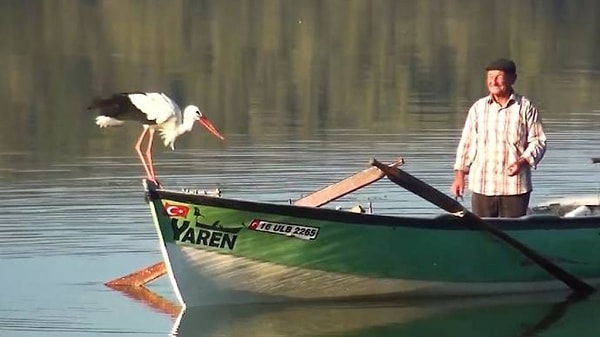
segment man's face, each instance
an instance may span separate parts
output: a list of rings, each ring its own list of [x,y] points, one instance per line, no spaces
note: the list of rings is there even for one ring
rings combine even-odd
[[[489,92],[493,95],[506,95],[511,93],[512,89],[512,85],[515,79],[515,75],[511,74],[507,74],[501,70],[491,70],[487,72],[487,76],[486,81]]]

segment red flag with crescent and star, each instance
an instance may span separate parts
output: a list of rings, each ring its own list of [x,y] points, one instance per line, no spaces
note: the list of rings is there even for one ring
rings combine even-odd
[[[179,217],[186,218],[189,211],[189,207],[181,205],[171,204],[167,202],[164,204],[164,208],[166,212],[166,214],[172,217]]]

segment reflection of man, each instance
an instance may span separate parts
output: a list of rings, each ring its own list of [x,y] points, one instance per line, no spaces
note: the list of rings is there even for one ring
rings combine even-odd
[[[512,86],[517,78],[515,62],[505,59],[498,59],[489,64],[486,68],[487,73],[486,82],[490,94],[476,101],[469,110],[457,151],[454,168],[455,175],[450,192],[456,196],[462,196],[465,188],[465,175],[469,175],[469,187],[472,191],[472,210],[476,215],[484,217],[518,217],[526,214],[532,187],[531,168],[535,168],[543,157],[546,149],[546,139],[536,107],[525,97],[515,93]]]

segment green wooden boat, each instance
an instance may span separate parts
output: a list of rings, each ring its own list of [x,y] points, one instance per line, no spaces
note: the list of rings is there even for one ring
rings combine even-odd
[[[159,237],[163,256],[173,288],[183,306],[250,303],[426,297],[521,293],[561,290],[568,290],[567,286],[521,253],[487,232],[465,224],[464,219],[448,214],[429,218],[364,214],[321,208],[256,202],[215,197],[160,188],[150,182],[145,182],[146,193]],[[600,216],[564,217],[553,215],[532,215],[516,219],[486,219],[487,222],[528,246],[564,270],[594,286],[600,285]]]

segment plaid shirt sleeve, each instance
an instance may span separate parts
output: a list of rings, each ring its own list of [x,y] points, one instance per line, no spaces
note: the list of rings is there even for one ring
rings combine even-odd
[[[527,146],[521,157],[527,161],[534,170],[539,162],[540,162],[544,155],[546,150],[546,136],[542,127],[542,123],[537,110],[533,105],[530,105],[526,112],[527,132],[528,137],[527,140]]]
[[[476,102],[469,110],[462,132],[461,138],[456,153],[456,160],[454,166],[454,170],[460,170],[468,173],[473,162],[477,151],[477,104]]]

